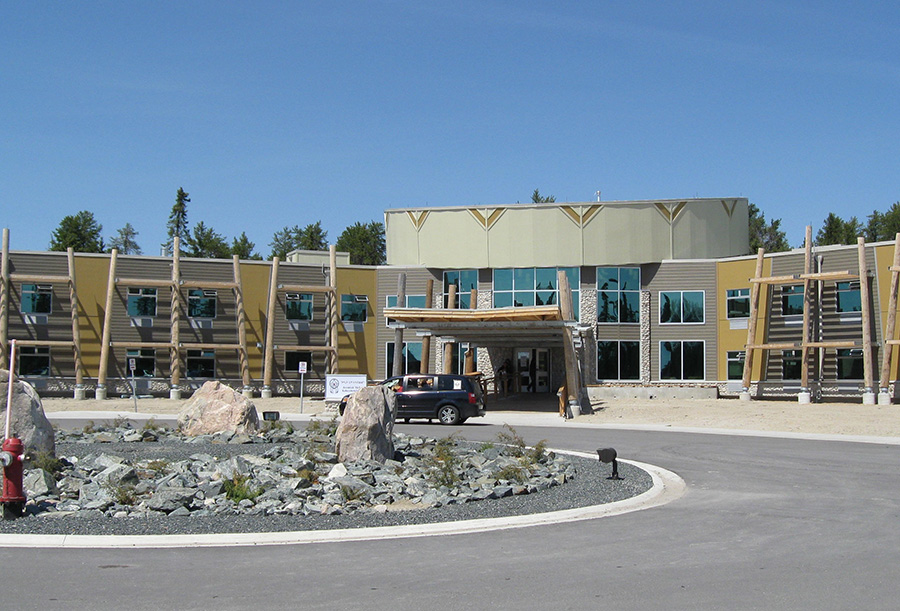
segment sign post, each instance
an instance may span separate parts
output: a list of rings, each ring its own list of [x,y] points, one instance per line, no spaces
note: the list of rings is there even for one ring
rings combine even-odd
[[[135,379],[136,362],[136,358],[129,358],[128,362],[131,375],[131,383],[133,394],[134,407],[134,411],[137,412],[138,410]]]
[[[299,361],[298,368],[300,375],[300,413],[303,414],[304,383],[304,377],[307,370],[307,361]]]

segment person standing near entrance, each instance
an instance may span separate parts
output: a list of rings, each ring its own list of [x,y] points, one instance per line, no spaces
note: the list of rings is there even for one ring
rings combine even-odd
[[[533,354],[529,362],[528,370],[529,372],[529,382],[528,386],[529,392],[535,392],[536,388],[536,360]]]

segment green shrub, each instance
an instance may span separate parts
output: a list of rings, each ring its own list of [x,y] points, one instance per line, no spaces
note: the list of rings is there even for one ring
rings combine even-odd
[[[146,420],[142,427],[142,431],[157,431],[161,428],[156,422],[154,416]]]
[[[249,476],[243,475],[235,475],[232,479],[223,481],[226,498],[235,502],[239,502],[245,499],[253,500],[263,492],[262,488],[251,488],[249,481]]]
[[[37,451],[30,459],[31,468],[40,468],[54,475],[59,473],[63,467],[63,462],[52,453],[45,451]]]
[[[135,486],[131,484],[122,484],[108,487],[114,499],[117,504],[130,506],[135,504],[137,501],[137,496],[135,490]]]
[[[153,471],[158,474],[163,473],[167,470],[168,465],[168,461],[160,459],[156,459],[148,462],[147,467],[148,469]]]
[[[452,435],[436,441],[433,456],[429,458],[429,477],[436,485],[451,487],[460,480],[457,470],[460,465],[459,457],[453,452],[457,442]]]
[[[335,435],[338,424],[337,421],[337,416],[333,416],[330,420],[314,419],[310,420],[306,430],[310,433],[315,433],[331,437]]]
[[[318,481],[319,477],[318,473],[313,470],[307,469],[301,469],[296,472],[298,478],[307,480],[314,484]]]
[[[507,465],[495,473],[494,476],[498,479],[517,482],[521,484],[526,482],[529,475],[527,469],[519,465]]]

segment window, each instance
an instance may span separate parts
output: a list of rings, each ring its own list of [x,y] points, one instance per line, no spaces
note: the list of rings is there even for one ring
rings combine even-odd
[[[597,375],[598,381],[609,380],[640,380],[640,343],[636,341],[598,341],[598,370]]]
[[[782,350],[782,376],[783,380],[799,380],[801,377],[801,350]]]
[[[284,369],[285,373],[290,372],[299,373],[299,365],[301,361],[307,363],[307,373],[311,372],[313,368],[313,363],[312,352],[305,351],[301,352],[293,351],[287,351],[285,354],[285,362]]]
[[[188,350],[186,361],[186,378],[211,378],[215,377],[215,354],[213,350]]]
[[[862,349],[858,348],[852,349],[837,349],[837,380],[859,380],[863,379],[863,356]]]
[[[745,351],[727,351],[727,380],[742,380],[746,354]]]
[[[781,290],[782,296],[782,315],[802,315],[804,311],[804,290],[803,285],[792,285],[790,286],[783,286]]]
[[[742,288],[740,289],[730,289],[726,291],[726,316],[728,319],[741,318],[745,318],[749,317],[750,311],[750,288]]]
[[[18,349],[19,353],[17,359],[17,375],[24,376],[50,376],[50,348],[46,346],[20,346]]]
[[[127,312],[130,317],[155,317],[157,312],[157,288],[128,288],[127,295]]]
[[[426,308],[426,295],[406,295],[406,307],[413,308]],[[386,295],[386,308],[392,308],[397,307],[397,295]],[[389,326],[394,320],[386,317],[386,325]]]
[[[422,353],[422,341],[417,342],[404,342],[402,350],[403,366],[402,372],[405,374],[420,372]],[[394,353],[394,343],[389,341],[386,345],[386,373],[385,377],[390,377],[393,375]]]
[[[313,295],[304,293],[286,293],[286,308],[285,312],[287,320],[311,321],[313,318]]]
[[[454,284],[457,288],[456,293],[455,307],[462,309],[472,309],[476,304],[471,304],[471,289],[477,289],[478,281],[478,274],[477,270],[460,270],[456,271],[445,271],[443,282],[443,296],[444,308],[448,307],[447,302],[449,294],[449,287]]]
[[[837,312],[842,313],[857,312],[861,311],[860,282],[836,282]]]
[[[562,267],[558,268],[520,268],[496,269],[493,273],[493,308],[558,305],[558,282],[557,273],[560,269],[566,273],[571,288],[575,318],[579,320],[580,302],[580,267]]]
[[[188,292],[188,316],[192,318],[206,318],[211,319],[216,317],[217,303],[217,291],[213,290],[191,289]]]
[[[660,324],[692,324],[705,322],[705,295],[703,291],[668,291],[660,293]]]
[[[52,311],[52,285],[30,284],[22,284],[21,308],[21,312],[28,314],[50,314]]]
[[[640,268],[597,267],[597,320],[601,323],[639,323],[640,291]]]
[[[368,298],[366,295],[345,294],[341,296],[341,320],[347,322],[359,322],[363,323],[367,322]]]
[[[705,380],[705,343],[701,341],[662,341],[660,345],[660,380]]]
[[[130,349],[126,351],[126,355],[129,360],[135,359],[135,366],[134,377],[155,377],[156,357],[154,349]],[[130,365],[130,361],[127,365],[127,375],[131,376]]]

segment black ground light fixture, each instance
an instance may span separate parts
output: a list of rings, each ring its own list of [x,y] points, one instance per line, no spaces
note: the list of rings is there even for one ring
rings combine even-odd
[[[622,480],[618,473],[617,454],[616,449],[610,448],[597,449],[600,462],[605,463],[612,463],[612,475],[606,479],[613,480]]]
[[[263,411],[263,417],[264,421],[280,421],[280,412],[276,411]]]

